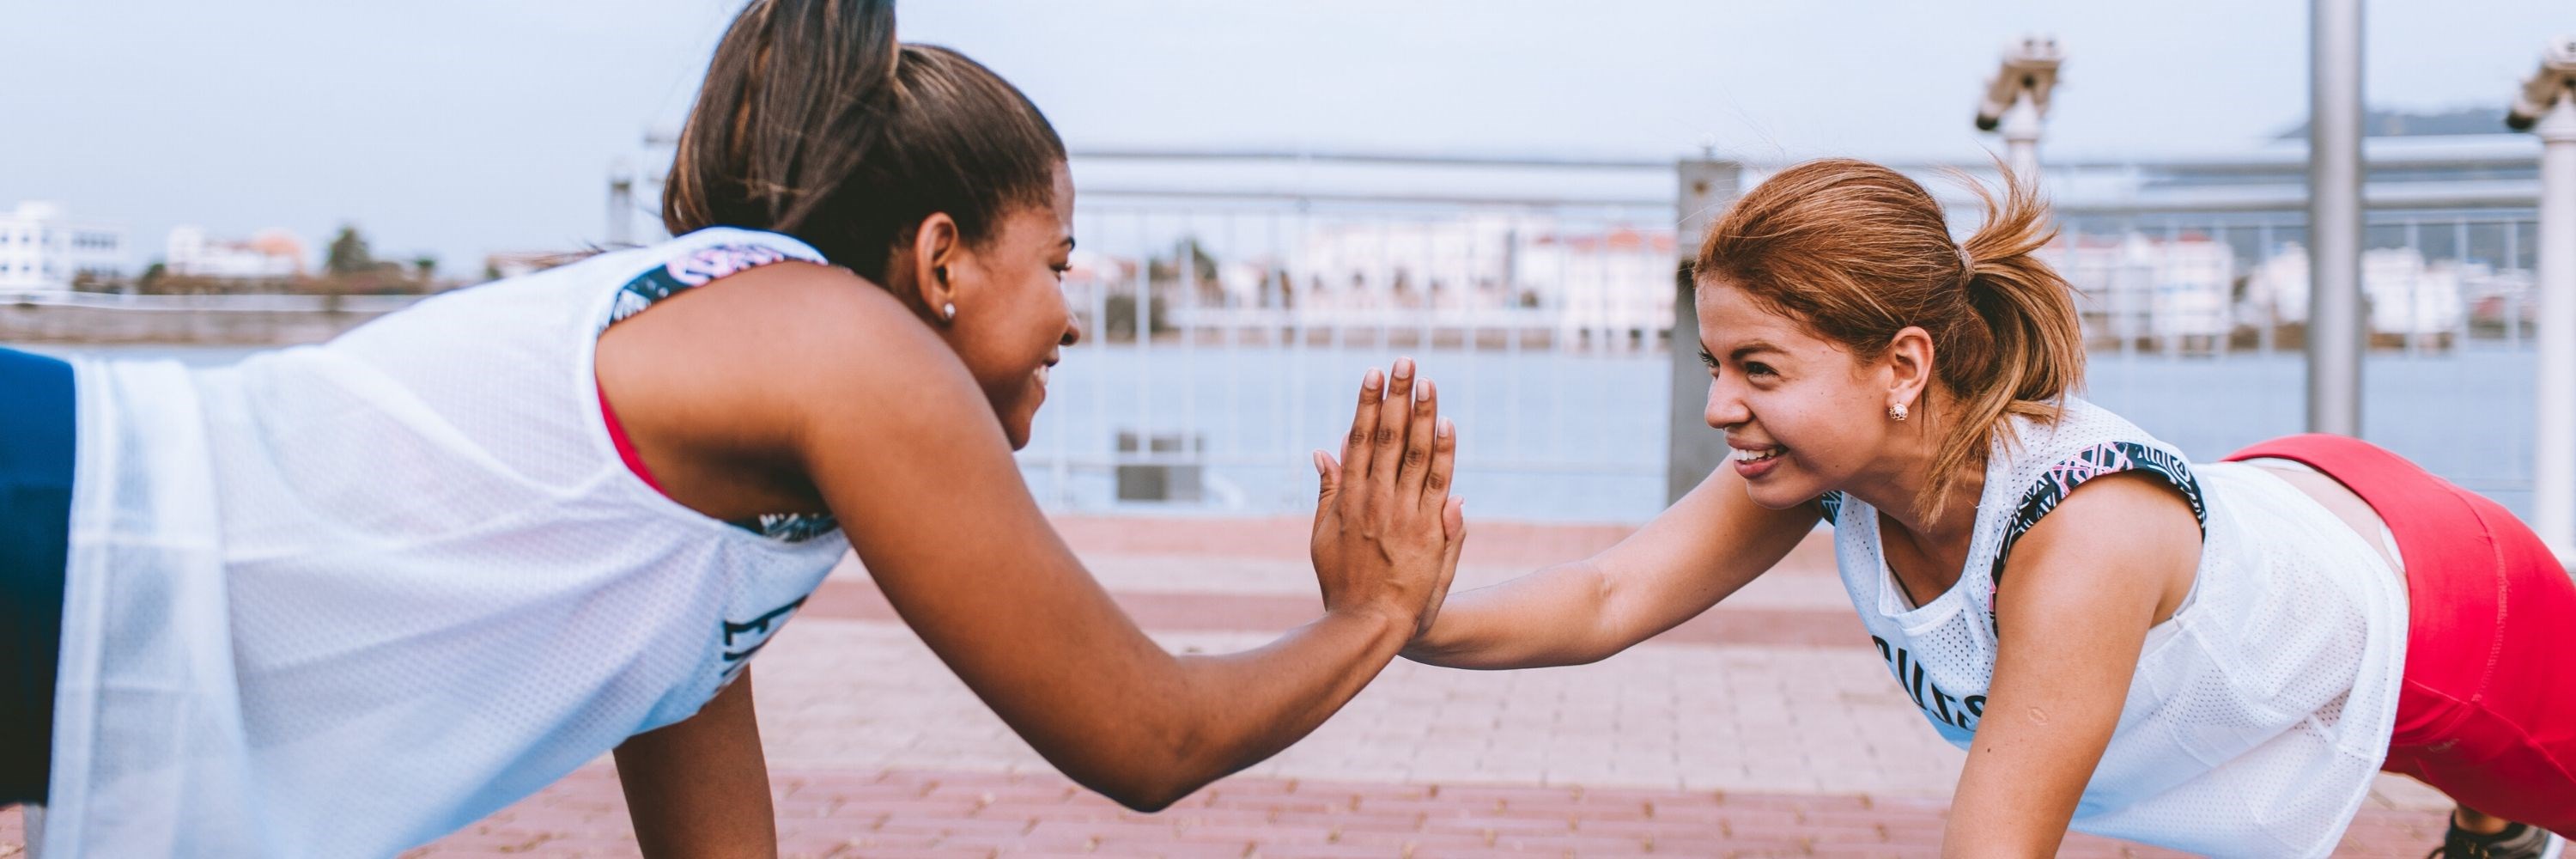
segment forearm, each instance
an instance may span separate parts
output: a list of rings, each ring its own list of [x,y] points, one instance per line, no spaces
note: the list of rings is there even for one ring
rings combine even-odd
[[[1600,660],[1623,649],[1626,643],[1607,631],[1610,596],[1606,581],[1595,566],[1580,561],[1549,567],[1504,583],[1453,595],[1439,611],[1433,629],[1404,649],[1404,657],[1422,663],[1463,669],[1504,669],[1583,664]]]
[[[1234,654],[1184,657],[1182,661],[1200,701],[1200,712],[1211,714],[1211,743],[1201,761],[1202,784],[1272,756],[1311,733],[1373,681],[1391,662],[1413,630],[1410,619],[1355,613],[1331,613],[1258,649]]]
[[[1068,775],[1129,807],[1155,811],[1214,781],[1269,757],[1309,734],[1375,678],[1391,660],[1412,629],[1401,617],[1340,611],[1293,630],[1264,647],[1234,654],[1180,657],[1169,663],[1177,669],[1164,683],[1150,684],[1168,690],[1167,694],[1129,697],[1124,713],[1096,726],[1089,742],[1039,742],[1039,750]]]

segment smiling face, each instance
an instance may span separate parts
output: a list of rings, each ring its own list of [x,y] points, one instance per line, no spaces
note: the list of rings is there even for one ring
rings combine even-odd
[[[986,241],[954,247],[946,257],[945,302],[955,307],[954,317],[937,322],[940,334],[960,358],[985,393],[1014,450],[1028,444],[1035,414],[1045,400],[1050,369],[1062,356],[1061,347],[1077,342],[1081,333],[1060,285],[1075,241],[1071,238],[1074,193],[1068,170],[1059,163],[1048,205],[1013,206],[995,225]],[[945,307],[933,306],[933,315],[945,315]]]
[[[1787,509],[1885,469],[1884,463],[1906,440],[1907,424],[1888,419],[1888,404],[1912,399],[1901,363],[1887,359],[1861,360],[1842,346],[1810,334],[1795,322],[1759,305],[1742,291],[1720,281],[1702,280],[1694,293],[1702,355],[1712,377],[1704,416],[1709,426],[1724,432],[1731,451],[1728,463],[1744,479],[1751,499],[1769,509]]]

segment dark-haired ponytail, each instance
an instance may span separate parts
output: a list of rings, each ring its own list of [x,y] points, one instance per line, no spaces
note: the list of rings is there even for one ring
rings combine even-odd
[[[776,231],[801,238],[836,263],[882,282],[891,250],[932,213],[949,213],[967,242],[982,242],[1010,205],[1046,205],[1066,150],[1049,122],[1019,91],[981,65],[944,48],[896,43],[893,0],[753,0],[720,41],[678,146],[664,192],[664,225],[674,235],[718,225]]]
[[[674,236],[720,223],[794,232],[870,147],[881,124],[874,115],[894,87],[899,54],[893,0],[754,0],[738,15],[715,49],[696,104],[683,130],[664,194],[664,225]],[[790,128],[785,123],[822,122]]]

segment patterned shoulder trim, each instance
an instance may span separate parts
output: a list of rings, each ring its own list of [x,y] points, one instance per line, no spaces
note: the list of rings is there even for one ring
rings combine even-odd
[[[1844,494],[1838,491],[1824,493],[1816,500],[1822,509],[1824,521],[1830,526],[1839,526],[1839,517],[1844,501]]]
[[[2202,493],[2186,462],[2173,452],[2134,442],[2104,442],[2084,449],[2046,470],[2038,483],[2025,492],[1996,551],[1990,575],[1991,582],[1999,585],[2011,548],[2076,488],[2085,482],[2104,475],[2127,471],[2140,471],[2157,476],[2176,488],[2187,502],[2205,537],[2206,531],[2206,509]]]
[[[600,322],[602,330],[678,293],[745,270],[802,257],[780,249],[757,244],[726,243],[700,249],[683,255],[639,274],[622,285],[608,318]]]
[[[607,318],[600,321],[601,331],[658,303],[687,290],[742,271],[792,259],[821,262],[820,258],[755,243],[723,243],[692,251],[639,274],[621,286]],[[838,531],[837,520],[826,514],[799,513],[795,514],[772,514],[727,523],[738,528],[789,543],[804,542]]]

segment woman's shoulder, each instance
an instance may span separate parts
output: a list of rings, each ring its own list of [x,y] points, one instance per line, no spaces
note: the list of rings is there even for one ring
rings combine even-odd
[[[2000,582],[2006,561],[2019,540],[2070,502],[2089,511],[2057,520],[2080,519],[2078,531],[2092,531],[2091,519],[2118,520],[2128,511],[2154,508],[2173,509],[2169,499],[2180,498],[2196,529],[2206,528],[2207,510],[2202,486],[2189,460],[2180,451],[2109,410],[2070,395],[2053,421],[2019,418],[2014,439],[1998,441],[1998,455],[2009,457],[1999,475],[2004,483],[1989,487],[1990,500],[2002,502],[1998,508],[1981,514],[1999,518],[1998,548],[1990,572]],[[2106,536],[2125,532],[2121,527],[2103,526]],[[2107,487],[2079,494],[2076,490],[2090,485]],[[2116,474],[2122,479],[2101,481]]]

